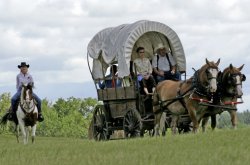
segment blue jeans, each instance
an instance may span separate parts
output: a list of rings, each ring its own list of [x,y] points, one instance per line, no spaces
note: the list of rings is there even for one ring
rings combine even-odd
[[[181,76],[180,72],[176,72],[175,74],[171,74],[171,72],[169,71],[165,72],[164,71],[164,76],[163,77],[158,75],[157,76],[157,81],[160,82],[164,80],[181,80]]]
[[[17,102],[20,98],[21,94],[21,88],[19,89],[18,90],[15,95],[11,98],[11,105],[12,109],[16,107]],[[41,99],[34,93],[33,92],[33,96],[37,103],[38,112],[41,112]]]

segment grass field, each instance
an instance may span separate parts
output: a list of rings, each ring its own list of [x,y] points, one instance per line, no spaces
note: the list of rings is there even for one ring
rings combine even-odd
[[[175,136],[169,135],[165,137],[150,138],[150,137],[126,140],[114,140],[103,142],[98,142],[80,139],[60,138],[37,137],[35,144],[30,143],[25,146],[21,143],[17,144],[14,135],[0,135],[0,165],[13,165],[17,164],[26,165],[75,165],[79,164],[84,165],[93,164],[108,165],[119,165],[123,164],[130,165],[176,164],[180,165],[185,164],[198,165],[202,164],[203,165],[209,164],[210,165],[239,165],[250,164],[250,127],[233,130],[217,130],[214,132],[200,133],[196,134],[178,135]]]

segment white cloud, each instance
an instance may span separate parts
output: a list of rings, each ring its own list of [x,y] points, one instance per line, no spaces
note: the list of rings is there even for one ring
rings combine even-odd
[[[231,62],[238,67],[245,62],[244,72],[250,69],[248,65],[250,62],[250,37],[250,6],[248,0],[206,0],[202,1],[198,0],[183,1],[167,0],[151,0],[147,1],[139,0],[132,0],[122,1],[112,0],[108,1],[96,0],[78,0],[74,1],[66,0],[38,0],[34,1],[30,0],[2,0],[0,3],[0,55],[1,59],[0,64],[0,78],[1,88],[4,88],[5,84],[14,84],[15,76],[18,72],[17,65],[22,61],[26,61],[31,65],[30,71],[38,82],[38,84],[61,83],[80,83],[92,80],[88,68],[86,59],[87,49],[87,44],[96,33],[105,28],[115,26],[126,23],[131,23],[143,19],[158,21],[167,25],[177,32],[182,42],[186,54],[188,75],[193,74],[192,67],[198,69],[201,65],[201,60],[207,58],[215,61],[221,57],[221,69],[226,68]],[[249,95],[250,91],[247,88],[246,95]],[[250,84],[247,78],[246,84]],[[197,63],[197,59],[202,59],[198,62]]]
[[[241,112],[246,110],[250,110],[250,103],[249,105],[248,100],[250,100],[250,95],[244,95],[243,98],[243,102],[245,103],[241,104],[238,104],[237,107],[238,111]]]

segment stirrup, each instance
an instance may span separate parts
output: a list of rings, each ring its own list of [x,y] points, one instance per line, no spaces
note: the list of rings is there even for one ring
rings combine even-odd
[[[8,120],[12,121],[13,119],[14,121],[14,116],[13,112],[8,112],[8,118],[7,116]]]
[[[38,121],[40,122],[44,121],[44,116],[43,118],[42,114],[38,114]]]

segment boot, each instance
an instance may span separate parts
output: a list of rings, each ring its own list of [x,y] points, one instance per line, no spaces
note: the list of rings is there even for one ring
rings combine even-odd
[[[8,113],[7,111],[8,115],[8,120],[10,121],[14,121],[16,118],[17,105],[15,103],[13,107],[11,105],[10,107]]]
[[[7,111],[8,116],[9,117],[7,117],[9,121],[13,121],[14,119],[14,109],[13,111],[12,107],[10,107],[8,113]]]
[[[38,108],[38,121],[40,122],[44,121],[44,118],[41,112],[41,108]]]

